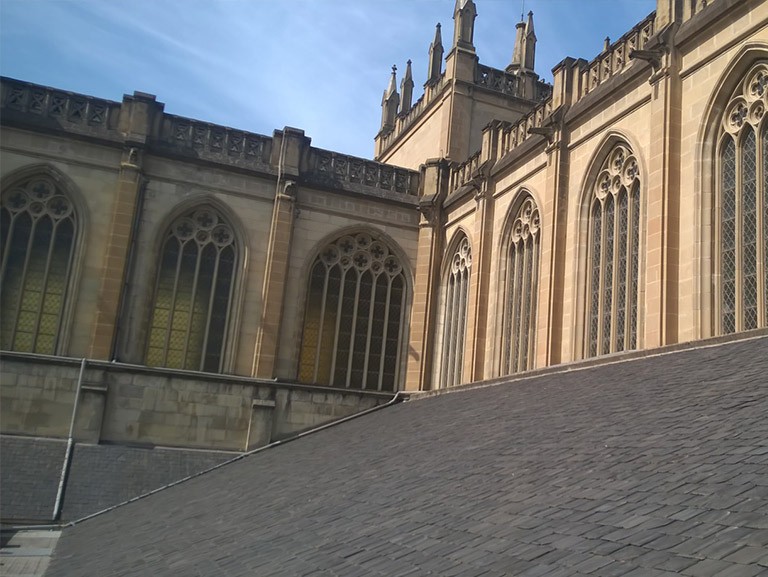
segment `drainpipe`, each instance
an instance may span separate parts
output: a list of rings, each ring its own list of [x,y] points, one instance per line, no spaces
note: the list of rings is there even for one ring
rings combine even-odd
[[[86,358],[82,358],[80,367],[72,413],[65,455],[60,477],[53,513],[53,521],[58,521],[61,514],[63,496],[66,482],[68,475],[74,444],[73,438],[76,416],[79,403],[84,372],[86,365]]]

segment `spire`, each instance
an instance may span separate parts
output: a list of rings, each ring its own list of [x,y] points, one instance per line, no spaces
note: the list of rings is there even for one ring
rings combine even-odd
[[[388,87],[384,92],[382,100],[382,119],[381,132],[390,132],[394,127],[400,100],[397,90],[396,71],[396,65],[393,65]]]
[[[528,70],[533,71],[535,68],[535,56],[536,40],[537,40],[534,29],[533,18],[533,12],[529,11],[526,25],[525,36],[524,67]]]
[[[526,24],[522,20],[516,24],[516,32],[515,41],[511,64],[507,67],[507,71],[514,72],[522,68],[524,64],[525,42],[525,32]]]
[[[427,79],[427,83],[430,83],[438,79],[441,75],[442,60],[444,51],[442,43],[441,32],[441,24],[437,22],[434,40],[430,45],[429,52],[429,65]]]
[[[411,107],[414,83],[412,77],[411,60],[408,59],[405,74],[401,82],[401,115],[409,111]]]
[[[516,35],[511,64],[507,68],[508,72],[528,71],[533,72],[535,63],[535,54],[536,38],[533,21],[533,12],[528,12],[527,23],[522,20],[516,24]]]
[[[473,39],[474,31],[474,21],[477,15],[476,7],[473,0],[456,0],[454,12],[454,38],[453,47],[459,47],[474,51]]]
[[[389,85],[386,92],[388,100],[393,94],[397,95],[397,87],[396,72],[397,70],[396,65],[393,65],[392,68]]]

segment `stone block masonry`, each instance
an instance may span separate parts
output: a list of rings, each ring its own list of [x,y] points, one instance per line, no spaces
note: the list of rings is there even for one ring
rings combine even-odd
[[[73,435],[75,443],[64,499],[63,519],[76,519],[207,468],[242,451],[246,451],[387,402],[392,396],[382,393],[289,384],[234,376],[155,368],[87,360],[80,388]],[[2,435],[2,520],[51,522],[78,385],[80,359],[31,354],[3,352],[0,373],[0,431]]]

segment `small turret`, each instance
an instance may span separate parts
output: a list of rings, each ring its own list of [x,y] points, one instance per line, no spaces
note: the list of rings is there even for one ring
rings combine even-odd
[[[527,22],[520,21],[516,26],[516,36],[512,60],[506,71],[515,73],[520,72],[533,72],[535,68],[535,58],[536,38],[533,21],[533,13],[529,11]]]
[[[529,10],[525,33],[524,64],[525,70],[534,71],[535,67],[535,52],[537,39],[534,31],[533,16],[533,12]]]
[[[408,59],[405,74],[401,82],[401,102],[400,113],[403,114],[407,113],[411,108],[414,83],[412,77],[411,59]]]
[[[515,72],[521,69],[524,65],[525,41],[525,32],[526,24],[522,20],[516,24],[516,35],[511,64],[507,68],[507,72]]]
[[[434,41],[430,44],[429,53],[429,65],[426,84],[429,84],[439,79],[442,73],[442,62],[444,51],[441,36],[441,24],[437,22]]]
[[[382,119],[381,132],[390,132],[394,127],[400,101],[400,98],[397,89],[396,72],[397,68],[393,64],[389,85],[384,92],[382,100]]]
[[[456,0],[455,8],[453,17],[455,22],[454,27],[454,37],[453,48],[459,47],[474,52],[473,38],[474,32],[474,22],[477,15],[476,7],[473,0]]]

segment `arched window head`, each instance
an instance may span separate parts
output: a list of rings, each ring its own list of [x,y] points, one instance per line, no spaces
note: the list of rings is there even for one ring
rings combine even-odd
[[[222,372],[238,256],[238,248],[233,229],[216,209],[204,205],[175,219],[166,233],[162,246],[152,310],[146,359],[147,365],[213,372]]]
[[[472,259],[472,251],[467,237],[463,236],[456,245],[455,249],[450,256],[450,264],[443,289],[442,324],[442,345],[439,349],[439,357],[436,364],[439,368],[438,379],[438,387],[449,387],[462,383],[467,317],[469,288]]]
[[[35,176],[3,192],[0,210],[0,230],[2,261],[1,282],[0,347],[4,349],[50,354],[56,353],[61,334],[62,321],[73,262],[78,223],[77,214],[70,197],[48,176]]]
[[[300,357],[299,378],[302,382],[352,388],[391,391],[398,389],[401,379],[401,357],[404,340],[406,301],[406,281],[402,262],[386,243],[365,232],[344,236],[323,248],[312,266]]]
[[[726,334],[768,325],[768,182],[768,124],[765,113],[768,102],[768,65],[762,63],[753,67],[734,91],[722,117],[716,163],[718,178],[718,186],[715,216],[717,267],[717,318],[720,334]]]
[[[540,240],[540,215],[533,197],[527,196],[520,205],[512,222],[505,258],[505,293],[503,327],[503,343],[502,374],[509,374],[533,368],[535,336],[535,318],[538,289]]]
[[[619,351],[637,348],[638,306],[639,233],[640,225],[640,183],[638,163],[631,151],[625,144],[617,144],[611,150],[602,166],[589,197],[589,236],[585,355],[589,357]]]

